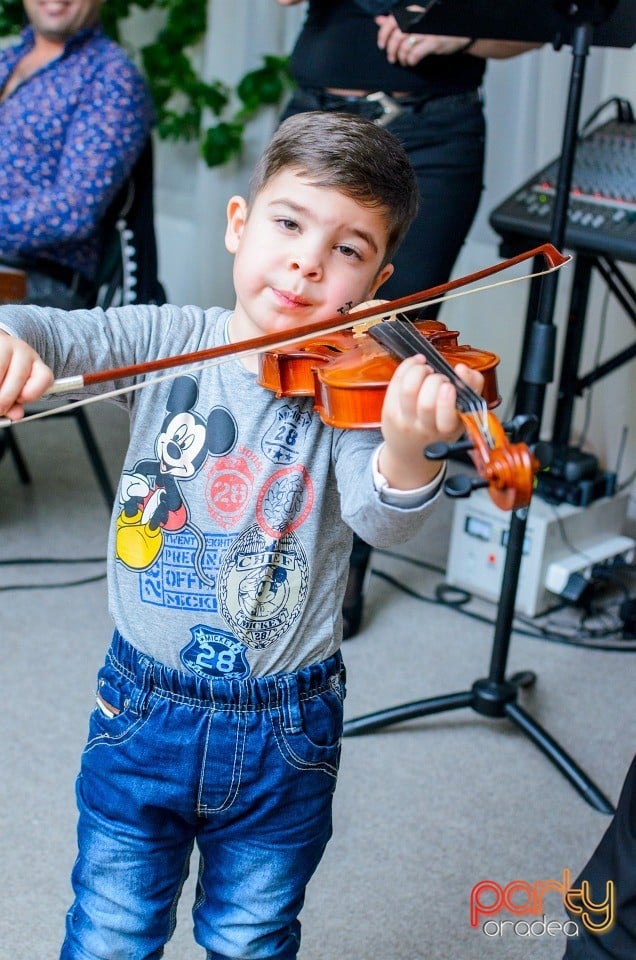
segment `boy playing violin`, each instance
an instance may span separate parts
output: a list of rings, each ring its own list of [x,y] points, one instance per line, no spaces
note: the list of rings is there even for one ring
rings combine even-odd
[[[131,435],[112,521],[109,556],[109,597],[116,631],[101,671],[77,788],[79,855],[73,871],[74,903],[68,914],[63,960],[139,960],[159,957],[173,930],[175,909],[195,842],[200,852],[199,890],[194,909],[194,936],[209,958],[293,958],[298,954],[303,894],[331,834],[331,807],[339,761],[344,683],[340,646],[342,599],[351,545],[351,528],[375,546],[388,546],[412,537],[423,522],[440,488],[442,469],[422,456],[425,445],[461,434],[454,387],[416,356],[401,363],[388,386],[380,431],[331,429],[313,412],[311,398],[278,398],[257,383],[255,357],[236,359],[185,373],[118,398],[130,411]],[[254,171],[249,200],[235,195],[227,206],[226,247],[234,256],[235,310],[142,306],[72,312],[24,306],[0,309],[0,414],[15,419],[59,377],[235,342],[333,317],[346,305],[370,299],[392,271],[391,256],[415,214],[417,189],[407,157],[393,135],[363,118],[317,112],[292,117],[279,128]],[[465,367],[459,374],[479,391],[480,374]]]

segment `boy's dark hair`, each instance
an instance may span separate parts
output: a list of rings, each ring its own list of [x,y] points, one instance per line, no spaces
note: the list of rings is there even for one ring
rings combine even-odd
[[[309,177],[313,185],[335,188],[363,205],[382,207],[388,227],[387,251],[382,265],[389,263],[418,211],[418,189],[413,168],[399,141],[387,130],[362,117],[343,113],[312,111],[291,116],[280,125],[254,169],[250,183],[249,200],[250,204],[271,179],[285,169],[296,168],[301,175]]]

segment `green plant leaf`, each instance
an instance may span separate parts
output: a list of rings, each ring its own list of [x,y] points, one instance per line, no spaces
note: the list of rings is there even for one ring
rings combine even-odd
[[[242,147],[244,126],[240,124],[222,121],[215,126],[208,128],[201,145],[201,153],[207,165],[211,167],[222,165],[240,153]]]

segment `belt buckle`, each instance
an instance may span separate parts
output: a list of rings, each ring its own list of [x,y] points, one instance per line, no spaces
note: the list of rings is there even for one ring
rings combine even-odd
[[[378,91],[367,95],[364,99],[369,102],[376,103],[382,108],[382,115],[373,122],[380,126],[386,126],[403,113],[403,109],[398,102],[383,91]]]

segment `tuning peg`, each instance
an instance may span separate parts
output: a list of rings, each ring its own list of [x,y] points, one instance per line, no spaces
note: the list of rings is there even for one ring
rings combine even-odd
[[[447,495],[453,498],[464,498],[469,497],[474,490],[480,489],[489,486],[488,480],[481,478],[475,478],[464,475],[456,475],[447,479],[444,484],[444,490]]]
[[[468,451],[474,448],[474,443],[470,440],[462,440],[452,444],[448,444],[441,441],[430,444],[424,449],[424,454],[427,459],[434,460],[444,460],[457,453]]]
[[[517,414],[512,420],[502,424],[504,431],[513,438],[516,442],[528,442],[534,439],[538,425],[538,418],[534,415]]]
[[[548,441],[540,441],[535,444],[531,445],[530,449],[539,462],[541,469],[545,469],[551,466],[553,461],[554,451],[553,447]]]

